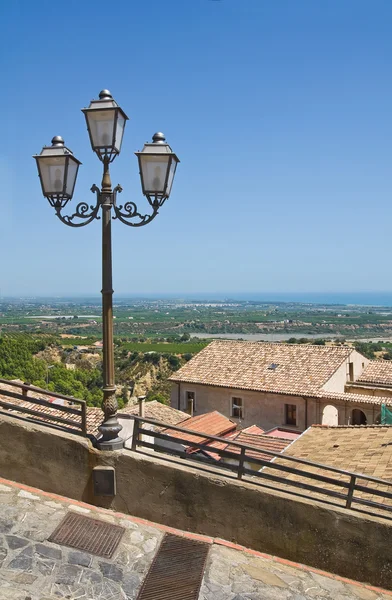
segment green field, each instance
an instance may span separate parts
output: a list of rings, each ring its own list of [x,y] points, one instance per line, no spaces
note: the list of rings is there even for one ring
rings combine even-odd
[[[184,354],[189,353],[194,354],[199,352],[208,344],[207,342],[193,343],[183,342],[185,343],[160,343],[126,342],[121,344],[121,347],[132,352],[143,352],[141,353],[151,352],[177,354]]]
[[[63,346],[87,346],[91,345],[100,339],[96,337],[95,338],[89,337],[87,338],[63,338],[59,339],[59,344]]]

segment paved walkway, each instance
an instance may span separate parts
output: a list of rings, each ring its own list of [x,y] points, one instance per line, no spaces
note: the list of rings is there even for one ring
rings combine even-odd
[[[131,600],[135,599],[165,531],[193,537],[197,537],[134,518],[82,504],[2,480],[0,484],[0,600]],[[356,600],[392,600],[392,593],[357,584],[298,565],[250,551],[237,549],[231,543],[205,538],[211,545],[199,598],[199,600],[301,600],[305,599]],[[51,543],[46,540],[68,511],[75,511],[124,526],[126,531],[113,558],[108,560]]]

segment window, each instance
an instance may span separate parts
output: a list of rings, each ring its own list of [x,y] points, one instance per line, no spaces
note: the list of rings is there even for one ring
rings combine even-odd
[[[192,409],[194,412],[196,408],[195,401],[195,392],[188,391],[187,390],[185,394],[186,396],[186,410],[189,410],[191,402],[192,402]]]
[[[349,381],[354,381],[354,364],[353,362],[349,362]]]
[[[270,366],[267,367],[268,370],[272,370],[274,371],[278,368],[279,364],[277,363],[271,363]]]
[[[231,413],[232,417],[240,419],[243,419],[243,402],[242,398],[236,397],[232,397],[232,408]]]
[[[285,424],[287,425],[291,425],[296,426],[297,424],[296,409],[296,405],[289,404],[285,404]]]

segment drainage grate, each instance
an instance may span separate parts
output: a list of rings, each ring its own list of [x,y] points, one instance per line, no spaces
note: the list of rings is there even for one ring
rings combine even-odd
[[[173,535],[166,534],[156,555],[137,598],[137,600],[180,600],[197,600],[204,572],[205,564],[209,549],[209,544]]]
[[[49,538],[49,541],[81,550],[103,557],[108,558],[112,557],[120,541],[125,529],[122,527],[71,512],[69,512]]]

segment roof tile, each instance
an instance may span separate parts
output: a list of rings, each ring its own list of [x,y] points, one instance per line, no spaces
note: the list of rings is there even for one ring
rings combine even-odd
[[[186,440],[191,444],[194,443],[203,443],[207,441],[205,435],[218,436],[224,435],[236,429],[237,424],[232,421],[217,411],[207,413],[191,417],[181,423],[181,427],[197,432],[200,432],[201,435],[194,435],[168,429],[163,431],[174,438],[178,438]]]
[[[370,361],[361,374],[357,381],[359,382],[387,385],[392,385],[392,361],[382,360],[374,360]]]
[[[203,384],[224,387],[281,393],[312,393],[317,391],[323,386],[352,351],[352,347],[342,346],[329,346],[278,344],[260,342],[226,341],[214,341],[194,357],[170,378],[173,381]]]
[[[314,425],[306,431],[284,451],[284,455],[298,458],[352,472],[382,479],[386,481],[392,482],[392,426],[332,426]],[[336,491],[336,487],[326,483],[279,471],[267,467],[265,472],[283,477],[288,480],[297,481]],[[298,469],[309,471],[325,476],[348,481],[349,477],[344,475],[334,474],[320,467],[312,467],[298,463],[289,463]],[[356,497],[364,497],[368,500],[392,504],[391,500],[376,496],[370,496],[362,492],[355,492]],[[372,487],[385,491],[392,492],[391,487],[383,484],[371,483]],[[287,465],[287,461],[277,458],[274,462]],[[360,485],[367,485],[364,481],[359,480]],[[341,487],[338,491],[342,491]]]
[[[155,401],[145,401],[144,414],[146,418],[155,419],[169,425],[175,425],[189,419],[189,414],[166,405],[154,400]],[[139,407],[138,403],[133,405],[128,405],[120,410],[118,413],[120,417],[123,414],[127,414],[139,416]]]

